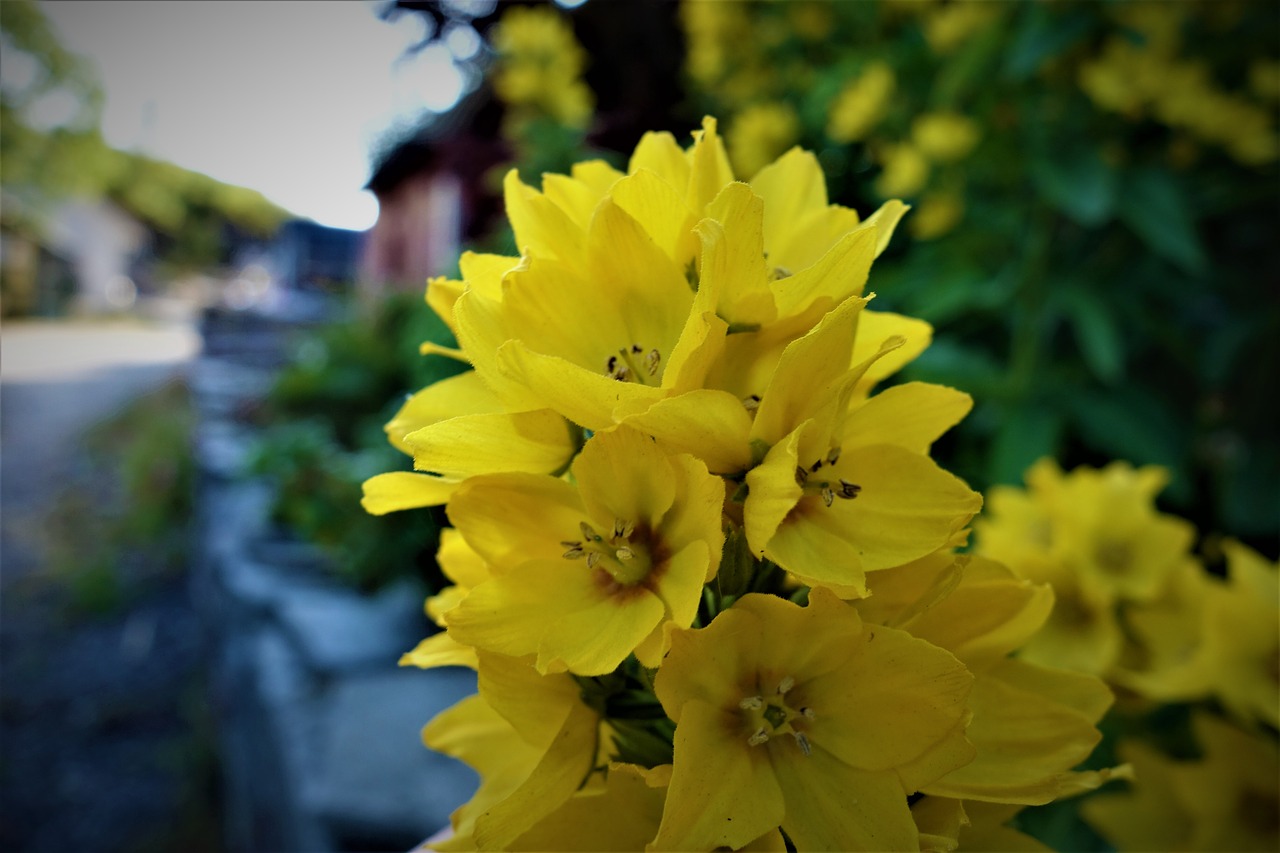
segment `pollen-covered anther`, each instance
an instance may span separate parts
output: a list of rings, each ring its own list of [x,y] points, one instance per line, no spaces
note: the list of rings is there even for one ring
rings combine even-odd
[[[565,551],[562,556],[566,559],[578,559],[583,557],[585,553],[581,542],[575,542],[563,541],[559,544],[566,546],[568,550]]]
[[[838,482],[840,482],[841,488],[837,495],[842,498],[847,499],[852,499],[857,497],[860,492],[862,487],[859,485],[843,479]]]
[[[628,539],[634,531],[634,523],[623,519],[615,519],[613,530],[613,539]]]
[[[777,693],[780,695],[784,695],[794,687],[796,683],[794,677],[787,675],[781,679],[777,687]]]
[[[588,568],[594,568],[598,563],[600,559],[600,553],[597,551],[593,551],[587,554],[586,561]]]
[[[765,728],[761,725],[753,734],[749,736],[748,741],[749,745],[754,746],[764,744],[769,740],[769,736]]]
[[[635,556],[635,552],[629,547],[624,546],[617,549],[615,555],[619,560],[626,561],[633,559]]]
[[[739,707],[744,710],[759,710],[763,708],[763,696],[753,696],[742,699],[739,703]]]
[[[598,542],[602,541],[602,537],[594,531],[594,530],[590,525],[585,522],[580,522],[580,531],[582,532],[584,540],[588,542]]]
[[[829,450],[826,460],[827,464],[831,465],[835,465],[840,457],[842,451],[840,447],[834,447]]]
[[[816,715],[812,708],[808,707],[803,707],[799,709],[799,714],[807,720],[812,721],[816,718]]]
[[[761,397],[755,393],[742,399],[742,404],[747,411],[753,413],[758,410],[761,402]]]
[[[656,375],[661,358],[660,353],[657,349],[652,349],[644,358],[644,364],[647,371],[650,376]]]
[[[792,734],[805,757],[811,755],[811,746],[806,736],[801,732],[797,732],[793,731]]]
[[[821,489],[821,496],[825,506],[829,507],[833,504],[836,494],[829,484],[823,482]]]
[[[795,478],[798,485],[803,486],[806,484],[809,472],[802,467],[797,466],[795,473]]]

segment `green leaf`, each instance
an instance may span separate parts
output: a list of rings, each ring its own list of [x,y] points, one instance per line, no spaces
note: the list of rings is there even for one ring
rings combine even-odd
[[[1189,441],[1188,428],[1182,412],[1174,410],[1171,405],[1133,385],[1127,385],[1110,392],[1083,391],[1066,395],[1073,422],[1084,441],[1096,451],[1114,459],[1126,460],[1136,465],[1156,464],[1168,468],[1171,476],[1167,497],[1176,503],[1187,503],[1193,496],[1187,465]]]
[[[1085,145],[1068,151],[1046,151],[1033,158],[1031,164],[1032,181],[1043,198],[1054,207],[1082,226],[1093,227],[1103,224],[1111,218],[1115,209],[1117,184],[1116,173],[1103,159],[1096,149]]]
[[[1011,79],[1020,81],[1028,78],[1038,71],[1045,62],[1063,52],[1087,34],[1093,25],[1093,17],[1087,9],[1076,8],[1063,13],[1047,4],[1036,3],[1024,5],[1022,18],[1006,57],[1004,74]]]
[[[1156,254],[1192,275],[1204,275],[1207,265],[1205,251],[1196,230],[1191,204],[1185,192],[1172,174],[1161,169],[1147,167],[1135,170],[1123,176],[1118,204],[1119,216],[1144,242]]]
[[[1063,422],[1061,413],[1041,401],[1027,400],[1013,404],[1004,410],[992,445],[989,463],[989,482],[1016,484],[1022,482],[1024,471],[1040,458],[1047,456],[1056,456],[1062,432]]]
[[[1084,361],[1095,377],[1108,384],[1114,384],[1124,376],[1124,346],[1115,316],[1106,303],[1094,293],[1086,289],[1079,283],[1065,283],[1064,287],[1055,293],[1055,300],[1060,302],[1071,324]]]

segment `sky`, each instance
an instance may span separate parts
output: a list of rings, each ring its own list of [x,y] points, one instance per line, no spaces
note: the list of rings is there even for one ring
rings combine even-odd
[[[88,59],[97,71],[105,96],[102,119],[103,136],[111,146],[139,151],[259,192],[291,212],[329,226],[362,230],[375,223],[378,203],[363,187],[369,178],[372,147],[395,128],[406,129],[429,109],[443,111],[455,102],[464,84],[446,48],[428,49],[406,59],[404,49],[425,35],[419,16],[403,16],[394,24],[380,20],[370,2],[121,2],[117,0],[63,0],[41,4],[67,49]]]

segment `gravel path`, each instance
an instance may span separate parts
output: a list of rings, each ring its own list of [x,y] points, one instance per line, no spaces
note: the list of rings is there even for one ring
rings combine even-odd
[[[200,345],[190,326],[159,327],[125,323],[5,323],[0,345],[0,849],[56,851],[214,849],[217,829],[194,804],[209,803],[208,782],[195,771],[212,767],[198,730],[202,720],[201,640],[181,576],[146,585],[123,612],[92,618],[68,614],[64,591],[49,573],[47,519],[61,496],[70,491],[89,502],[112,500],[113,484],[101,481],[101,471],[87,462],[79,438],[87,427],[183,373]]]

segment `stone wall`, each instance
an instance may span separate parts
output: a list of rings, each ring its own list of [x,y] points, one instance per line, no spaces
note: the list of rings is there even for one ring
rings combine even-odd
[[[397,659],[432,628],[422,613],[421,590],[406,582],[368,597],[333,581],[317,551],[274,530],[269,522],[271,487],[243,474],[256,435],[240,414],[266,391],[288,352],[289,338],[300,327],[286,320],[244,313],[218,313],[204,318],[204,353],[192,369],[192,388],[200,418],[195,447],[200,470],[196,558],[191,589],[211,647],[210,695],[224,780],[225,846],[230,851],[332,851],[407,850],[446,824],[452,810],[472,795],[476,775],[460,763],[427,750],[420,742],[420,728],[437,712],[475,691],[474,673],[461,669],[421,670],[397,667]]]

